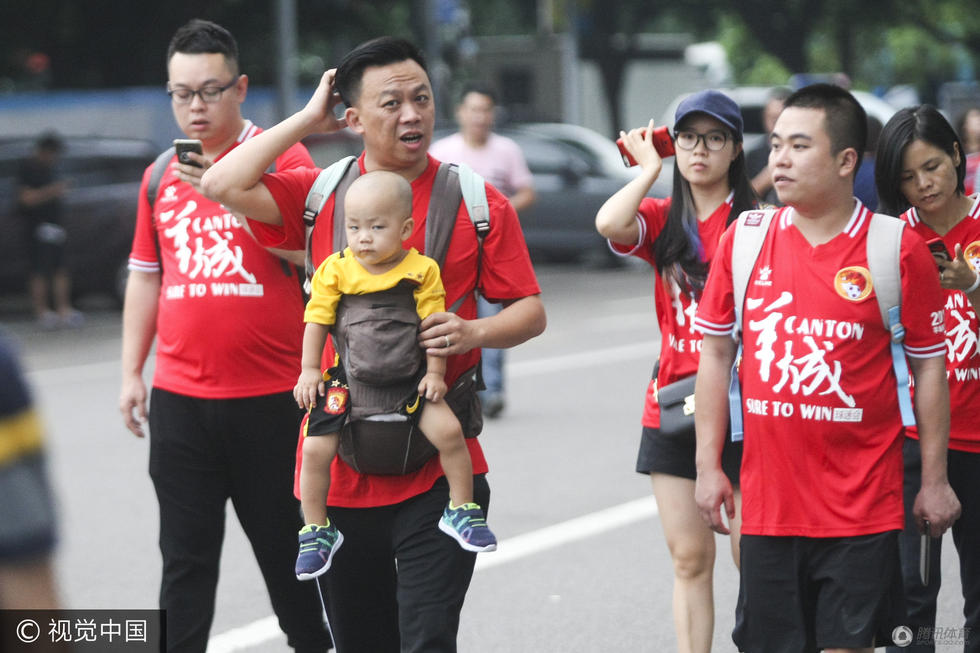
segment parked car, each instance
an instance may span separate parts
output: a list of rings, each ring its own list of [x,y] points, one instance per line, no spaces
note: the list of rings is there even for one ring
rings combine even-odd
[[[69,182],[63,221],[67,234],[67,262],[76,296],[94,292],[107,294],[121,302],[125,284],[127,260],[132,241],[141,175],[158,154],[157,147],[149,141],[100,137],[77,137],[63,136],[64,147],[58,166],[61,177]],[[19,138],[0,141],[0,293],[25,293],[30,266],[24,229],[16,209],[17,176],[20,162],[31,155],[34,149],[35,138]]]

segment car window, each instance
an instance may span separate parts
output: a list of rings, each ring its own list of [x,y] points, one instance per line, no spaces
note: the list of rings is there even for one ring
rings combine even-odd
[[[558,174],[570,170],[592,170],[594,166],[589,161],[580,151],[560,142],[541,139],[518,133],[508,133],[520,146],[530,169],[533,174]]]

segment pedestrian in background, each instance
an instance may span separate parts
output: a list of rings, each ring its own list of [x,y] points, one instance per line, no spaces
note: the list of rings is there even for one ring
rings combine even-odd
[[[721,513],[734,514],[734,492],[721,464],[729,417],[729,389],[737,350],[733,334],[740,336],[742,352],[736,380],[741,387],[744,446],[741,471],[742,519],[739,613],[733,638],[741,651],[871,651],[876,644],[888,642],[902,618],[898,534],[904,524],[901,493],[903,424],[891,350],[891,336],[872,293],[867,247],[871,223],[892,218],[875,216],[853,197],[853,181],[866,144],[866,114],[855,98],[843,88],[817,83],[789,96],[772,133],[769,164],[783,210],[750,212],[739,218],[738,229],[756,229],[761,248],[752,268],[736,269],[734,226],[722,238],[694,322],[704,336],[696,386],[697,456],[697,502],[703,518],[718,532],[728,532]],[[923,454],[923,485],[915,504],[916,521],[930,523],[930,535],[940,536],[959,515],[959,504],[946,479],[946,453],[949,408],[941,317],[943,298],[931,257],[922,239],[907,228],[900,235],[900,261],[891,272],[899,279],[905,332],[903,348],[916,379],[915,408]],[[736,308],[736,272],[748,271],[742,305]]]
[[[35,317],[41,328],[50,329],[60,326],[76,327],[83,323],[84,316],[71,305],[71,281],[66,262],[67,233],[62,223],[65,209],[65,198],[69,183],[60,177],[57,167],[64,145],[60,137],[52,132],[43,135],[37,141],[33,155],[22,163],[18,171],[17,210],[23,221],[26,236],[31,273],[29,280],[29,292]]]
[[[790,88],[779,86],[770,90],[765,104],[762,111],[762,121],[765,132],[764,139],[746,152],[746,164],[747,172],[754,190],[759,197],[764,199],[766,203],[776,205],[778,198],[772,183],[771,172],[768,166],[768,160],[770,148],[769,138],[779,114],[782,110],[784,101],[791,93]]]
[[[964,178],[964,190],[966,195],[972,195],[980,186],[977,179],[980,174],[980,107],[970,107],[962,113],[957,123],[957,131],[966,159],[966,166]]]
[[[344,534],[344,545],[335,555],[331,569],[319,582],[328,590],[327,611],[338,650],[376,653],[455,652],[461,608],[472,577],[476,554],[462,549],[453,538],[432,527],[445,511],[448,485],[435,455],[416,470],[405,474],[377,475],[359,473],[338,457],[333,461],[328,502],[330,518]],[[432,190],[441,164],[427,154],[434,126],[435,106],[424,59],[415,45],[399,38],[381,37],[361,44],[344,56],[337,69],[327,71],[305,108],[233,151],[204,174],[204,192],[247,216],[259,241],[278,246],[303,247],[306,237],[304,202],[321,170],[301,169],[265,173],[268,166],[282,151],[312,133],[332,133],[346,126],[363,138],[365,150],[356,163],[358,174],[382,169],[397,173],[412,183],[414,232],[404,244],[424,254],[429,206],[444,203]],[[453,235],[441,270],[448,307],[463,299],[457,312],[437,312],[422,321],[418,341],[428,354],[446,357],[446,385],[470,383],[483,347],[513,347],[543,332],[546,313],[516,215],[508,200],[489,184],[485,186],[491,227],[480,245],[465,203],[453,196],[459,207],[453,216]],[[482,421],[473,389],[464,408],[453,409],[464,428],[474,472],[474,501],[487,510],[490,496],[487,462],[477,437]],[[333,253],[335,192],[322,207],[310,237],[314,266]],[[505,305],[498,315],[477,320],[475,294],[477,287]],[[342,101],[347,107],[342,120],[335,117],[334,108]],[[333,362],[333,349],[326,347],[323,370]]]
[[[532,176],[520,147],[515,141],[492,131],[497,114],[496,95],[489,86],[481,83],[469,83],[462,91],[456,113],[459,131],[432,144],[429,154],[441,161],[467,164],[508,198],[518,214],[536,200]],[[482,373],[486,389],[480,393],[484,415],[493,419],[501,413],[506,403],[504,376],[505,354],[501,349],[487,348],[482,351]],[[502,309],[499,301],[488,300],[481,292],[478,302],[478,317],[495,316]]]
[[[722,232],[740,212],[754,208],[757,201],[747,176],[742,146],[743,120],[735,101],[712,89],[688,96],[676,109],[674,131],[676,153],[673,195],[665,200],[645,197],[663,167],[663,160],[653,143],[653,121],[645,128],[622,133],[623,142],[640,166],[642,173],[614,195],[598,210],[596,227],[618,254],[636,256],[655,267],[654,297],[662,348],[655,374],[647,392],[636,472],[650,475],[674,569],[673,608],[679,651],[686,653],[710,652],[714,626],[713,577],[716,544],[713,532],[700,520],[695,500],[695,437],[693,419],[683,433],[669,434],[663,427],[658,393],[674,383],[688,381],[697,372],[701,335],[693,330],[692,319]],[[725,442],[724,469],[734,487],[738,487],[741,443]],[[731,523],[731,552],[737,566],[739,532],[737,516]]]
[[[928,105],[900,109],[884,127],[877,157],[877,184],[883,212],[899,216],[924,239],[938,243],[951,255],[934,254],[945,301],[946,365],[950,396],[950,430],[948,456],[948,479],[962,506],[962,515],[952,526],[953,541],[959,557],[961,585],[964,603],[965,652],[980,652],[980,381],[976,377],[980,323],[976,314],[980,301],[980,198],[964,195],[964,148],[953,129],[939,111]],[[900,538],[903,578],[910,625],[917,638],[910,648],[890,647],[890,653],[902,651],[930,652],[935,650],[932,632],[936,625],[937,598],[941,583],[941,538],[933,540],[929,553],[930,574],[925,585],[919,571],[921,530],[915,516],[914,502],[922,484],[922,461],[918,427],[907,428],[903,452],[905,464],[904,483],[905,527]]]
[[[203,170],[262,131],[240,113],[248,88],[248,77],[240,72],[237,43],[229,31],[209,21],[193,20],[174,33],[167,54],[168,91],[176,122],[186,137],[202,141],[202,154],[188,154],[190,161],[182,164],[173,156],[146,169],[141,188],[123,312],[122,381],[119,404],[126,427],[143,438],[148,396],[142,373],[155,337],[156,359],[148,417],[150,444],[149,466],[160,509],[159,543],[163,561],[159,606],[167,612],[167,650],[181,653],[205,651],[214,612],[227,502],[231,501],[256,556],[281,628],[296,651],[321,653],[331,647],[315,587],[294,578],[295,534],[303,525],[297,501],[292,494],[293,456],[301,414],[291,394],[300,360],[304,300],[298,270],[257,244],[237,217],[199,192]],[[306,149],[297,143],[273,161],[279,170],[314,165]],[[147,193],[156,165],[166,166],[157,186]]]

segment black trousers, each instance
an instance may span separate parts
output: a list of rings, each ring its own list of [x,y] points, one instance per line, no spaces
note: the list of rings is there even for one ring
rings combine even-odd
[[[150,426],[150,471],[161,511],[159,544],[163,559],[160,606],[166,613],[168,651],[184,653],[205,652],[214,612],[215,596],[224,531],[226,501],[230,499],[255,554],[275,612],[291,646],[302,652],[323,652],[330,648],[331,640],[325,628],[315,585],[297,580],[294,574],[298,531],[302,526],[298,502],[292,494],[296,441],[301,415],[290,392],[238,399],[197,399],[154,388],[151,393]]]
[[[888,653],[930,653],[935,650],[932,627],[937,627],[940,640],[948,644],[961,645],[966,653],[980,653],[980,454],[951,450],[947,451],[947,470],[949,481],[962,506],[962,515],[952,526],[952,538],[959,557],[960,576],[964,600],[964,623],[936,623],[937,599],[941,584],[941,539],[933,539],[930,549],[930,582],[926,587],[922,584],[919,573],[919,556],[921,539],[913,515],[914,502],[921,485],[921,454],[918,440],[906,438],[903,448],[905,467],[904,488],[905,528],[899,539],[909,627],[914,638],[911,645],[903,648],[889,646]]]
[[[438,529],[438,521],[449,500],[448,483],[443,476],[429,491],[398,504],[367,509],[329,508],[330,519],[344,535],[343,545],[336,554],[331,569],[318,580],[326,590],[329,620],[338,653],[450,653],[456,651],[456,638],[462,606],[474,569],[476,554],[465,551],[450,537]],[[474,499],[487,511],[491,492],[484,475],[475,475],[474,480]]]

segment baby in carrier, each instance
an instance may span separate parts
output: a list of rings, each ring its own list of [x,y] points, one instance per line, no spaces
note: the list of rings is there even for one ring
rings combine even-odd
[[[409,390],[396,411],[420,431],[437,450],[449,487],[449,501],[438,527],[456,540],[463,549],[476,552],[496,550],[496,539],[486,524],[482,508],[473,502],[473,468],[459,420],[444,400],[448,388],[445,381],[446,358],[424,355],[416,340],[419,321],[431,314],[445,310],[445,293],[436,262],[413,249],[407,250],[401,245],[413,232],[411,185],[398,174],[376,170],[356,178],[344,197],[345,225],[348,247],[323,260],[312,279],[310,300],[306,309],[301,372],[293,392],[299,406],[309,411],[303,439],[300,478],[301,502],[306,526],[299,532],[299,551],[295,572],[300,581],[314,578],[327,571],[344,538],[327,516],[326,502],[330,483],[330,467],[338,451],[341,431],[350,418],[358,415],[359,399],[370,397],[375,385],[389,393],[391,386],[407,382]],[[378,340],[394,324],[397,331],[400,319],[385,319],[385,329],[349,310],[338,320],[345,298],[366,295],[378,296],[378,302],[363,304],[362,312],[387,310],[400,301],[414,307],[397,342],[379,346]],[[339,355],[337,363],[324,374],[320,366],[327,335],[332,332]]]

